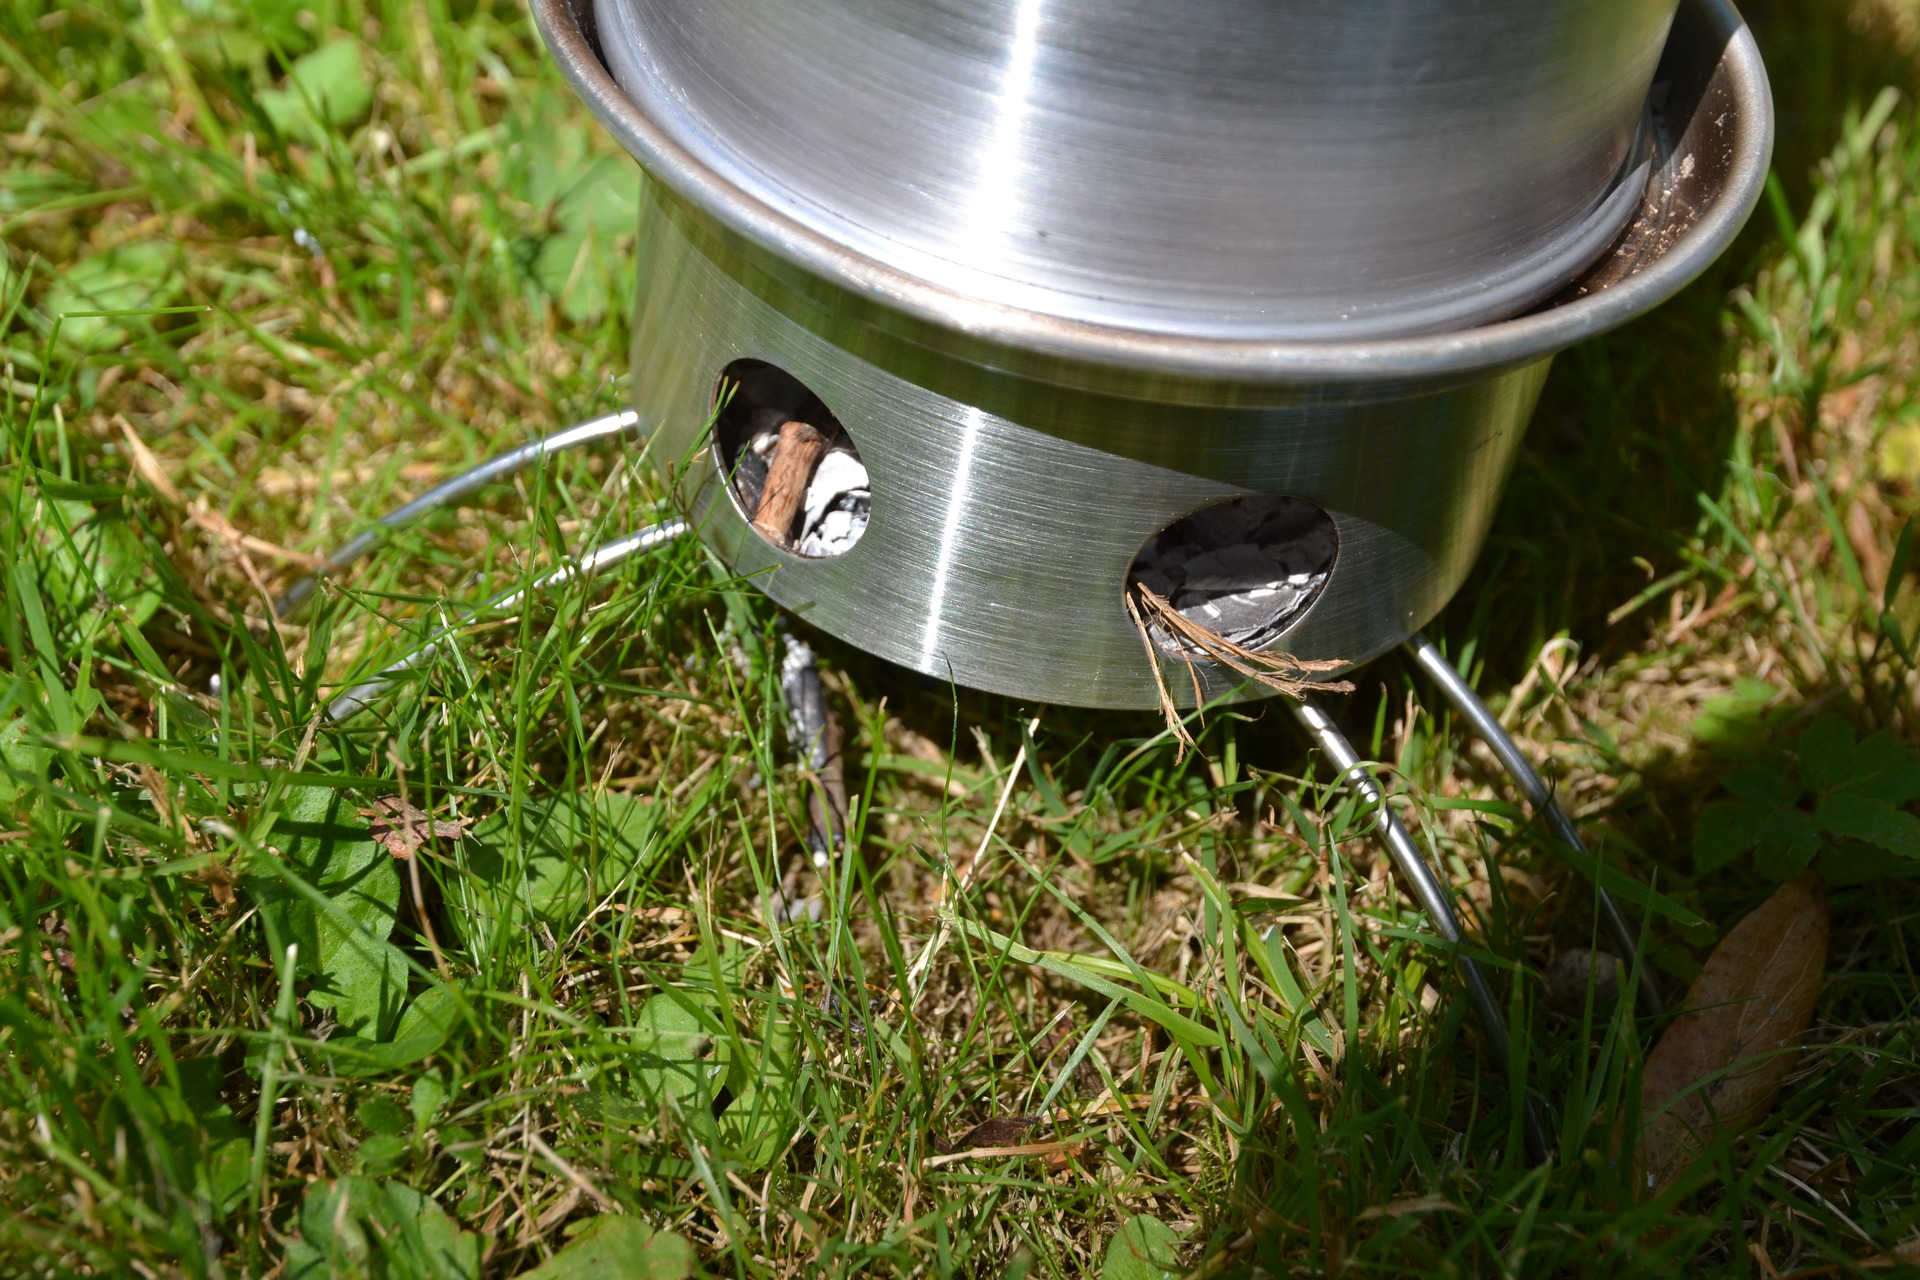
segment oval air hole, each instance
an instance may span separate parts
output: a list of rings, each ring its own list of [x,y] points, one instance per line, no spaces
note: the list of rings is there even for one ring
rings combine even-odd
[[[1134,559],[1129,579],[1160,596],[1187,620],[1241,648],[1258,651],[1270,646],[1302,619],[1324,589],[1338,554],[1338,532],[1327,511],[1306,499],[1285,495],[1253,495],[1216,503],[1174,522],[1148,540]],[[1155,619],[1147,624],[1152,640],[1166,653],[1192,660],[1206,655]]]
[[[791,374],[763,360],[741,359],[729,363],[720,374],[715,390],[714,457],[739,513],[762,538],[783,551],[810,559],[842,555],[858,542],[867,528],[872,503],[868,474],[852,438],[821,399]]]

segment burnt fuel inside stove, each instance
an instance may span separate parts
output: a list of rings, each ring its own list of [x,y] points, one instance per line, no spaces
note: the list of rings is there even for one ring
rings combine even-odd
[[[1130,582],[1156,594],[1193,624],[1245,650],[1268,649],[1304,617],[1323,590],[1338,557],[1338,533],[1327,511],[1305,499],[1287,495],[1251,495],[1212,504],[1173,523],[1145,542],[1130,568]],[[1210,655],[1157,621],[1150,621],[1147,634],[1163,652],[1192,662]]]
[[[786,552],[808,558],[828,558],[850,551],[867,529],[871,507],[870,479],[852,438],[824,402],[801,382],[772,363],[743,358],[727,364],[716,384],[713,441],[716,462],[742,515],[761,537]]]

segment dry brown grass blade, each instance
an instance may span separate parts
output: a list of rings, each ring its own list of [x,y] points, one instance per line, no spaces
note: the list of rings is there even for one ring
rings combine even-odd
[[[1682,1173],[1717,1135],[1737,1133],[1767,1116],[1798,1056],[1788,1051],[1809,1026],[1824,977],[1829,927],[1825,889],[1810,871],[1780,887],[1765,903],[1738,922],[1713,950],[1689,992],[1680,1015],[1668,1027],[1647,1060],[1642,1079],[1643,1129],[1635,1156],[1635,1188],[1641,1198],[1652,1196]]]
[[[1894,1269],[1908,1270],[1920,1265],[1920,1236],[1905,1242],[1891,1250],[1867,1254],[1844,1266],[1840,1264],[1829,1264],[1796,1270],[1785,1274],[1782,1280],[1809,1280],[1813,1277],[1835,1275],[1854,1270],[1864,1271]]]
[[[321,570],[330,567],[325,557],[286,548],[245,532],[224,515],[202,500],[189,505],[187,520],[226,545],[230,552],[249,553],[292,564],[306,570]]]
[[[1459,1205],[1454,1203],[1445,1196],[1435,1193],[1395,1201],[1387,1204],[1368,1207],[1358,1215],[1357,1221],[1364,1222],[1382,1219],[1394,1219],[1410,1215],[1440,1212],[1462,1213],[1466,1211]]]
[[[135,472],[153,491],[170,504],[184,508],[188,502],[159,461],[124,416],[115,415],[113,421],[121,429],[127,448],[127,455]]]
[[[1137,629],[1148,657],[1150,669],[1154,676],[1161,711],[1169,732],[1176,742],[1176,762],[1183,761],[1187,750],[1197,747],[1171,696],[1162,673],[1159,650],[1152,640],[1149,625],[1135,599],[1136,589],[1131,587],[1122,596],[1126,607]],[[1201,700],[1197,676],[1189,665],[1189,672],[1195,677],[1195,700],[1197,706]],[[1141,594],[1152,595],[1143,588],[1138,588]]]
[[[1180,744],[1180,754],[1195,745],[1170,695],[1160,670],[1161,649],[1152,640],[1150,625],[1155,622],[1196,651],[1243,676],[1298,701],[1312,692],[1352,692],[1351,681],[1318,679],[1319,674],[1338,670],[1347,665],[1343,660],[1303,660],[1280,650],[1260,651],[1250,650],[1196,623],[1174,608],[1169,601],[1137,582],[1131,582],[1125,597],[1126,605],[1146,648],[1155,677],[1162,711],[1170,732]],[[1185,663],[1193,683],[1196,707],[1204,700],[1194,657],[1184,653],[1172,656]]]
[[[933,1156],[925,1160],[925,1168],[936,1169],[955,1163],[977,1159],[1035,1156],[1044,1157],[1081,1154],[1086,1145],[1084,1141],[1065,1140],[1059,1141],[991,1147],[971,1148]]]

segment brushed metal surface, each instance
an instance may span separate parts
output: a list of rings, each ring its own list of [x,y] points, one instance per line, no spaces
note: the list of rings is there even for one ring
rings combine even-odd
[[[1340,564],[1286,647],[1301,656],[1362,660],[1394,645],[1446,602],[1476,553],[1548,364],[1539,359],[1491,376],[1358,389],[1290,388],[1273,403],[1236,408],[1167,405],[1059,389],[902,344],[869,343],[859,327],[837,324],[833,312],[777,305],[740,283],[752,268],[650,187],[643,214],[644,278],[636,305],[633,382],[636,408],[655,429],[653,458],[673,464],[695,528],[734,569],[815,625],[911,669],[1029,699],[1108,706],[1153,706],[1154,676],[1120,601],[1128,568],[1144,541],[1163,526],[1210,502],[1248,492],[1292,492],[1331,512],[1340,534]],[[846,555],[812,561],[779,550],[755,533],[725,492],[704,430],[719,370],[743,354],[777,363],[819,395],[852,437],[871,476],[872,513],[865,535]],[[1209,694],[1231,687],[1208,672]]]
[[[1340,529],[1340,556],[1325,591],[1282,642],[1293,653],[1361,663],[1406,638],[1446,603],[1475,557],[1553,352],[1646,311],[1686,283],[1726,246],[1758,199],[1771,147],[1771,110],[1763,67],[1737,13],[1723,0],[1684,0],[1654,85],[1657,155],[1634,222],[1586,277],[1528,316],[1433,337],[1330,344],[1205,339],[1072,321],[970,297],[859,254],[729,186],[667,138],[617,88],[595,54],[588,0],[535,0],[535,14],[558,60],[599,118],[647,165],[634,336],[634,399],[703,539],[774,598],[841,638],[921,672],[1033,700],[1128,708],[1154,704],[1153,668],[1120,603],[1127,564],[1150,533],[1205,503],[1246,492],[1291,492],[1325,506]],[[738,357],[772,361],[805,382],[845,424],[873,476],[872,524],[847,555],[809,562],[780,552],[752,532],[718,481],[704,433],[719,370]],[[1206,671],[1206,694],[1238,690],[1217,672]]]
[[[1637,129],[1675,0],[927,0],[595,0],[601,48],[617,82],[665,135],[732,186],[861,255],[975,298],[1094,323],[1209,337],[1338,339],[1446,331],[1510,315],[1554,292],[1606,247],[1632,212],[1646,169]]]
[[[1684,288],[1731,240],[1760,198],[1773,142],[1772,104],[1760,53],[1730,0],[1683,0],[1654,81],[1653,106],[1665,108],[1663,161],[1643,194],[1642,219],[1602,264],[1606,288],[1583,294],[1581,306],[1557,306],[1503,322],[1427,337],[1326,342],[1196,337],[1176,331],[1150,332],[1068,319],[981,298],[905,272],[822,233],[731,183],[674,140],[618,86],[602,61],[591,0],[531,0],[536,24],[563,74],[592,113],[658,183],[748,250],[766,289],[831,300],[838,313],[881,334],[1051,383],[1147,399],[1216,398],[1216,388],[1323,380],[1393,378],[1481,370],[1554,352],[1630,320]],[[1628,249],[1625,268],[1607,271],[1619,248]],[[1690,155],[1694,163],[1683,176],[1677,169]]]

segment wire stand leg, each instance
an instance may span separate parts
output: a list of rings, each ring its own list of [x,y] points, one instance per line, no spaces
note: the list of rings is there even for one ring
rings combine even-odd
[[[639,434],[643,423],[637,412],[626,410],[569,427],[486,460],[386,514],[374,526],[359,533],[327,557],[324,566],[298,579],[272,605],[274,617],[283,618],[305,605],[324,578],[345,569],[381,543],[390,531],[495,482],[516,474],[554,454],[612,438]],[[327,718],[337,724],[358,715],[386,692],[402,675],[433,658],[457,630],[483,613],[513,608],[534,592],[596,574],[682,536],[690,528],[685,520],[673,517],[601,545],[520,587],[476,605],[457,608],[455,622],[432,640],[337,696],[327,707]]]
[[[464,497],[493,482],[515,474],[556,453],[616,436],[638,434],[642,424],[638,413],[628,410],[570,427],[487,460],[383,516],[374,526],[361,532],[328,556],[325,566],[298,579],[272,606],[275,617],[285,617],[311,598],[321,579],[346,568],[382,542],[390,531],[430,511]]]
[[[1377,780],[1319,704],[1310,698],[1293,705],[1296,718],[1339,771],[1342,780],[1374,808],[1390,858],[1439,935],[1451,944],[1464,945],[1465,935],[1445,884],[1439,879],[1406,826],[1394,812]],[[1505,1015],[1482,968],[1471,957],[1456,953],[1453,957],[1492,1053],[1511,1073],[1515,1064]],[[1524,1099],[1524,1128],[1529,1154],[1538,1163],[1550,1158],[1551,1148],[1545,1126],[1530,1097]]]
[[[1440,688],[1445,698],[1494,754],[1523,795],[1529,807],[1544,820],[1555,839],[1585,857],[1589,852],[1572,821],[1555,799],[1549,787],[1499,721],[1456,668],[1424,634],[1417,633],[1405,643],[1417,664]],[[1649,969],[1640,956],[1638,933],[1613,895],[1596,882],[1595,891],[1603,923],[1625,961],[1638,972],[1638,1002],[1644,1013],[1657,1017],[1662,1011],[1662,1001]]]
[[[513,609],[533,593],[578,579],[588,579],[629,559],[673,541],[688,533],[691,526],[683,519],[675,517],[598,546],[582,556],[535,578],[531,583],[496,596],[476,607],[461,607],[454,622],[433,639],[377,672],[374,676],[340,693],[327,707],[328,720],[340,723],[367,709],[409,671],[431,660],[457,631],[480,614]]]

